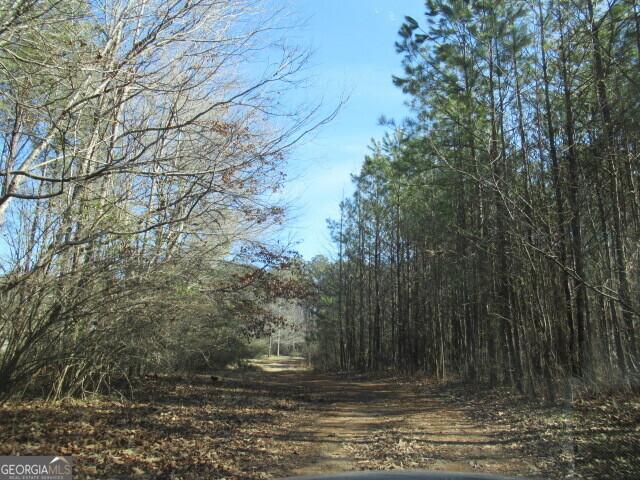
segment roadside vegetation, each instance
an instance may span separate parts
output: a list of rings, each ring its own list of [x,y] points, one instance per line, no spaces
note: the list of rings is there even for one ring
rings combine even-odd
[[[281,188],[288,151],[299,139],[322,122],[317,107],[280,106],[274,97],[281,88],[295,88],[308,55],[275,41],[280,15],[254,6],[254,2],[213,0],[96,2],[47,0],[3,1],[0,19],[0,178],[0,258],[0,400],[34,389],[50,400],[107,391],[124,378],[132,384],[146,372],[211,369],[250,356],[249,342],[280,321],[271,304],[301,294],[295,281],[301,260],[284,246],[266,240],[269,229],[282,222],[284,211],[272,195]]]
[[[637,1],[591,1],[476,2],[428,0],[423,18],[404,18],[396,45],[405,72],[393,82],[407,94],[415,114],[400,124],[390,121],[388,135],[373,142],[359,174],[354,177],[354,194],[342,203],[342,216],[331,223],[338,254],[335,260],[316,258],[310,268],[323,297],[316,307],[318,347],[316,363],[324,368],[352,371],[392,370],[424,373],[442,380],[461,379],[490,388],[507,385],[531,397],[570,400],[581,392],[637,391],[640,384],[638,352],[640,221],[638,126],[639,111],[640,20]]]

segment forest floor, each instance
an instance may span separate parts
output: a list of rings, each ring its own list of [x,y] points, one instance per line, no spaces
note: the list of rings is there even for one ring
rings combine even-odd
[[[254,479],[353,470],[402,468],[495,473],[533,478],[640,478],[640,397],[612,397],[552,406],[520,399],[507,391],[475,392],[463,385],[440,385],[413,379],[354,377],[319,374],[305,369],[301,359],[279,359],[257,362],[258,368],[224,371],[219,382],[207,376],[162,376],[148,379],[134,400],[103,397],[86,400],[67,400],[53,404],[33,400],[5,404],[0,409],[0,455],[66,454],[74,456],[76,478],[163,478]]]

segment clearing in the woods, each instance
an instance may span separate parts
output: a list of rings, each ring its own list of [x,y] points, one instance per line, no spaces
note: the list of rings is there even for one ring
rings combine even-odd
[[[52,405],[33,401],[0,406],[0,454],[50,454],[54,452],[74,455],[79,478],[135,477],[140,478],[213,478],[250,479],[368,469],[421,469],[495,473],[536,478],[636,478],[640,406],[637,398],[609,399],[605,402],[583,401],[569,405],[544,406],[498,392],[484,394],[460,385],[442,385],[409,379],[325,375],[305,369],[302,359],[279,358],[256,362],[253,368],[225,371],[220,380],[206,376],[151,376],[136,401],[95,399],[87,401],[68,400]]]

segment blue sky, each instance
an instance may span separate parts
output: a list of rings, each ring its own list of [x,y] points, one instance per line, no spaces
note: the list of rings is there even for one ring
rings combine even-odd
[[[296,15],[306,20],[297,40],[304,46],[310,47],[313,53],[308,70],[309,84],[306,95],[311,98],[323,98],[327,108],[336,104],[345,93],[349,98],[336,119],[297,147],[292,156],[288,171],[290,182],[286,185],[285,197],[291,205],[290,219],[284,237],[296,241],[296,248],[307,260],[318,254],[332,255],[334,251],[326,225],[326,218],[338,218],[340,199],[352,192],[350,174],[358,172],[371,138],[380,138],[385,129],[376,124],[381,114],[399,120],[408,114],[404,96],[391,82],[392,74],[401,74],[400,60],[394,46],[399,28],[405,15],[421,18],[424,0],[290,0],[290,8]]]

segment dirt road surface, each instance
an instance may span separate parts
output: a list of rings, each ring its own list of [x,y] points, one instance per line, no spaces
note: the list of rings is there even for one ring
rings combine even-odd
[[[439,471],[478,472],[535,477],[539,469],[523,457],[518,445],[503,437],[499,428],[478,424],[471,419],[468,412],[454,406],[444,394],[425,394],[421,389],[389,380],[375,380],[318,374],[305,369],[303,359],[281,359],[254,362],[267,373],[264,381],[281,385],[283,389],[295,387],[301,391],[302,398],[308,402],[306,420],[300,428],[286,437],[274,441],[299,443],[299,452],[304,452],[290,469],[291,475],[301,475],[371,469],[423,469]]]

